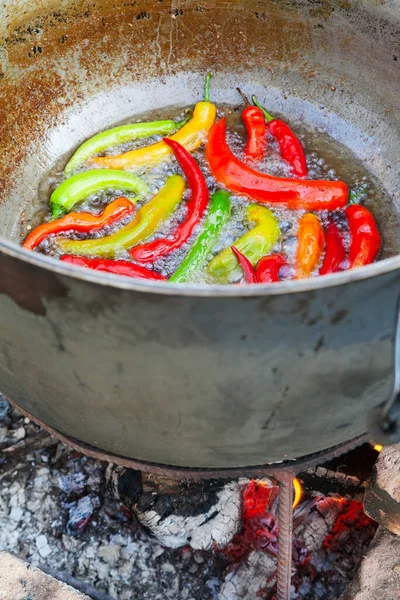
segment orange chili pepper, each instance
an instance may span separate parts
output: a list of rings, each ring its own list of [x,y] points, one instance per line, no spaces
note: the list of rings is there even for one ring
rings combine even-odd
[[[72,212],[59,219],[44,223],[35,228],[28,236],[22,247],[32,250],[44,240],[47,236],[71,230],[81,232],[89,232],[103,228],[107,225],[112,224],[133,212],[136,206],[129,199],[121,197],[108,204],[101,215],[96,216],[86,212]]]
[[[306,278],[310,276],[312,272],[317,266],[321,258],[325,243],[325,238],[322,226],[317,216],[311,213],[307,213],[299,220],[298,233],[298,247],[296,261],[296,279]]]

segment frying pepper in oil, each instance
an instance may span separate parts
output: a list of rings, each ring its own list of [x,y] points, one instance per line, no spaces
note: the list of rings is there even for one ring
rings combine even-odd
[[[92,156],[105,150],[113,146],[123,144],[127,142],[157,135],[169,135],[186,124],[189,119],[189,117],[180,122],[176,122],[172,120],[164,120],[124,125],[107,130],[94,136],[81,145],[69,161],[64,169],[64,173],[68,176]]]
[[[255,223],[255,227],[234,242],[234,247],[247,258],[254,267],[257,263],[264,255],[268,254],[279,238],[280,234],[279,222],[273,213],[265,207],[255,204],[251,204],[247,209],[247,217],[250,222]],[[210,276],[218,283],[227,283],[236,281],[240,278],[242,271],[234,254],[230,246],[212,259],[208,266],[207,270]]]
[[[127,173],[116,170],[91,170],[79,173],[66,180],[55,189],[50,198],[50,204],[53,217],[59,217],[64,213],[69,212],[76,204],[94,194],[108,190],[117,190],[122,189],[126,191],[133,192],[136,196],[135,201],[148,194],[149,190],[147,186],[142,179],[131,173]]]
[[[183,283],[193,278],[194,274],[204,267],[207,261],[207,257],[211,253],[214,246],[217,241],[222,228],[226,223],[230,217],[231,207],[230,196],[229,192],[223,190],[219,190],[212,195],[210,202],[208,214],[201,233],[190,249],[188,253],[169,281],[176,283]]]
[[[134,245],[142,241],[154,233],[162,222],[166,220],[181,201],[185,190],[185,181],[180,175],[171,175],[167,180],[164,187],[147,203],[138,211],[131,222],[111,235],[96,239],[90,239],[79,241],[67,239],[60,239],[56,242],[65,253],[83,256],[113,257],[117,251],[130,248]]]
[[[262,111],[267,122],[267,126],[270,133],[274,136],[278,143],[282,158],[289,164],[294,175],[301,177],[307,176],[308,171],[305,153],[301,141],[285,122],[270,115],[258,102],[255,96],[252,97],[254,105]]]
[[[348,199],[347,185],[342,181],[302,180],[276,177],[256,171],[238,159],[229,149],[226,139],[226,119],[222,118],[211,128],[206,149],[206,155],[212,174],[219,183],[232,192],[244,195],[257,202],[283,205],[290,209],[323,210],[334,210],[345,206]]]
[[[72,212],[58,219],[42,224],[37,227],[29,234],[22,247],[32,250],[51,234],[56,234],[68,231],[74,231],[84,233],[89,233],[113,224],[131,213],[135,210],[135,206],[132,201],[124,197],[116,199],[106,206],[102,214],[98,216],[85,212]]]
[[[166,278],[154,271],[128,261],[122,260],[99,259],[78,257],[65,254],[59,259],[70,264],[87,268],[98,271],[111,273],[124,276],[141,279],[161,281],[166,281]]]
[[[211,74],[209,73],[206,79],[204,101],[198,102],[195,106],[191,120],[187,123],[176,133],[169,138],[183,146],[190,152],[196,150],[204,141],[205,135],[211,128],[215,120],[216,114],[216,108],[214,104],[210,102],[210,82]],[[160,163],[169,160],[172,156],[172,151],[164,141],[134,150],[115,156],[93,158],[90,162],[94,165],[102,168],[119,169],[127,169],[131,170],[140,168],[145,169],[151,168]]]
[[[306,278],[310,276],[319,263],[324,249],[325,239],[323,228],[318,217],[314,214],[310,213],[306,213],[300,218],[298,226],[298,246],[296,260],[296,279]]]

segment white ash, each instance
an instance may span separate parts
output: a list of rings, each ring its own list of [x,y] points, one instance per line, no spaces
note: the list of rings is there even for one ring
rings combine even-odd
[[[343,510],[341,503],[334,498],[327,498],[317,503],[314,500],[300,507],[303,512],[306,512],[307,516],[294,530],[294,534],[299,541],[310,552],[320,549],[325,539],[336,520]],[[296,513],[297,520],[300,513]]]
[[[36,566],[43,566],[52,574],[70,576],[86,585],[90,585],[109,600],[211,600],[216,599],[224,564],[211,553],[194,551],[190,548],[175,550],[166,549],[141,530],[132,514],[113,498],[110,487],[105,486],[104,472],[107,465],[84,457],[59,446],[21,453],[15,457],[2,455],[1,449],[16,443],[14,431],[23,427],[26,440],[39,429],[32,423],[25,423],[23,417],[9,408],[0,395],[0,431],[4,429],[4,438],[0,449],[0,550],[9,551]],[[81,530],[74,530],[74,517],[81,511],[86,518],[92,506],[92,514]],[[190,565],[196,565],[196,572],[189,572]]]
[[[25,438],[26,433],[24,427],[17,427],[19,428],[10,431],[9,434],[9,439],[15,442],[19,441]]]
[[[219,594],[218,600],[253,600],[260,597],[265,597],[266,590],[271,589],[274,585],[276,581],[276,563],[271,556],[259,551],[252,551],[244,562],[240,563],[230,571],[226,575]]]
[[[143,512],[136,508],[136,514],[140,522],[149,529],[160,544],[172,548],[177,548],[182,546],[189,545],[194,549],[201,550],[209,550],[214,547],[222,548],[226,546],[241,527],[241,498],[243,486],[247,484],[247,480],[241,480],[237,482],[229,482],[218,492],[215,504],[209,507],[206,512],[195,515],[184,516],[177,514],[168,514],[164,516],[153,509]]]
[[[99,547],[98,554],[99,557],[112,567],[115,567],[118,562],[121,552],[121,546],[115,543],[105,544]]]
[[[45,535],[41,534],[36,539],[36,545],[39,553],[42,558],[46,558],[52,553],[52,549],[50,547],[48,543],[47,538]]]

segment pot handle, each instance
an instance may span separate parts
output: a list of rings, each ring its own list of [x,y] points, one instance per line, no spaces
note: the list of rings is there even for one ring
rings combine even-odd
[[[383,445],[389,445],[400,441],[400,300],[399,298],[397,309],[396,325],[394,347],[394,376],[393,385],[390,397],[386,403],[375,408],[370,412],[368,420],[369,430],[372,436],[373,440]]]

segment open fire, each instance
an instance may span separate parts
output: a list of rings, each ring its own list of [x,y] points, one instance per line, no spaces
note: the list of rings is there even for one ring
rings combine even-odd
[[[342,498],[313,497],[305,492],[300,503],[301,485],[297,480],[294,519],[294,535],[291,598],[338,598],[343,589],[343,581],[350,579],[357,564],[376,530],[376,524],[363,513],[361,501]],[[222,589],[222,598],[259,598],[275,599],[277,568],[276,560],[279,546],[279,524],[276,516],[279,499],[278,488],[268,482],[252,480],[246,487],[243,494],[243,529],[222,551],[231,561],[231,570]],[[261,560],[256,560],[256,555],[261,553],[267,555],[271,560],[261,562],[266,570],[262,573],[256,573]],[[234,590],[239,587],[239,593]]]
[[[185,493],[186,502],[175,504],[172,499],[180,493],[176,487],[166,493],[161,489],[150,488],[133,507],[140,521],[162,544],[169,545],[179,539],[179,544],[213,551],[226,561],[218,600],[250,600],[256,598],[271,600],[278,598],[277,587],[279,544],[279,484],[273,477],[247,480],[221,485],[212,504],[206,502],[202,510],[197,494],[199,484],[191,484],[193,495]],[[376,531],[377,524],[364,514],[362,502],[367,474],[377,455],[377,451],[367,444],[330,464],[305,471],[293,480],[293,554],[290,599],[338,599],[354,575]],[[196,502],[196,515],[192,517],[191,502]],[[202,483],[201,488],[203,495],[207,488],[207,484]],[[168,504],[168,511],[163,505],[162,496]]]

